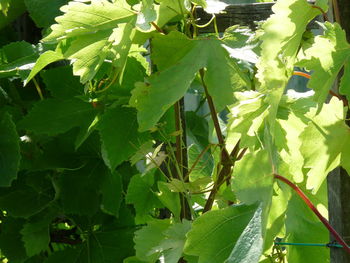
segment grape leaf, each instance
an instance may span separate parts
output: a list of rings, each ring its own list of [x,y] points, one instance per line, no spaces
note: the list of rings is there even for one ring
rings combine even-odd
[[[300,136],[302,143],[300,150],[305,159],[304,167],[309,169],[308,173],[307,186],[308,189],[313,189],[313,193],[316,193],[330,171],[340,165],[350,172],[350,128],[345,124],[344,119],[343,102],[333,97],[329,104],[324,104],[321,112],[312,118],[308,125]]]
[[[265,202],[269,202],[271,198],[273,190],[273,184],[274,180],[269,153],[265,150],[259,150],[261,151],[245,154],[243,158],[237,163],[233,173],[232,187],[239,200],[249,205],[259,201]]]
[[[132,96],[130,100],[130,105],[137,108],[138,112],[138,119],[140,132],[152,128],[166,111],[178,100],[184,95],[195,77],[196,73],[201,69],[206,67],[206,71],[204,79],[218,111],[222,110],[226,105],[233,102],[232,93],[234,90],[248,84],[244,82],[240,76],[241,72],[237,64],[229,55],[227,51],[222,45],[223,41],[215,39],[201,39],[193,40],[178,32],[173,31],[167,35],[159,35],[152,41],[155,50],[160,53],[154,55],[154,61],[157,65],[160,71],[153,75],[148,80],[149,84],[139,84],[132,92]],[[170,54],[165,58],[162,54]]]
[[[146,226],[144,226],[139,230],[135,232],[135,236],[134,238],[136,254],[137,258],[144,260],[147,260],[147,262],[155,262],[159,257],[162,251],[157,251],[152,249],[155,247],[165,239],[164,231],[166,231],[170,225],[170,220],[168,219],[161,220],[155,219],[148,222]]]
[[[24,41],[19,42],[13,42],[3,47],[0,51],[1,58],[0,59],[0,78],[19,75],[23,81],[26,79],[34,65],[34,64],[37,59],[39,55],[37,49],[31,44]]]
[[[136,213],[136,219],[137,223],[143,223],[149,219],[150,212],[156,207],[162,207],[161,203],[158,199],[156,194],[152,191],[151,186],[152,188],[154,182],[153,173],[149,173],[143,176],[139,174],[133,176],[130,181],[127,192],[126,199],[126,204],[131,204],[135,207]]]
[[[288,206],[285,223],[286,229],[286,238],[284,242],[300,243],[306,240],[311,243],[329,243],[329,232],[304,202],[296,195],[294,193],[288,203]],[[327,263],[330,262],[330,250],[319,247],[289,246],[287,256],[288,262],[301,262],[305,260],[308,262],[323,262]],[[313,195],[305,189],[305,185],[299,185],[301,188],[320,211],[324,217],[328,217],[328,212],[326,208],[328,203],[327,196],[327,186],[326,182],[321,186],[317,195]]]
[[[114,229],[102,228],[100,230],[92,231],[88,234],[84,243],[76,246],[74,248],[66,247],[64,250],[60,250],[53,253],[43,262],[47,263],[53,263],[66,262],[70,263],[81,262],[107,263],[112,262],[122,262],[124,258],[131,256],[133,252],[132,245],[133,228],[124,228],[115,224]]]
[[[302,37],[307,25],[313,18],[321,13],[319,9],[315,8],[305,0],[287,0],[285,1],[277,1],[272,8],[274,14],[263,24],[264,33],[261,38],[263,42],[261,46],[261,57],[257,64],[258,72],[257,76],[260,83],[259,91],[268,93],[266,100],[271,106],[269,110],[269,119],[272,132],[274,129],[274,121],[276,117],[278,105],[289,78],[292,74],[296,56],[299,48]],[[324,0],[316,1],[315,5],[319,6],[325,10],[327,6]]]
[[[122,183],[121,176],[119,173],[113,172],[115,173],[107,173],[103,182],[102,181],[101,189],[102,199],[101,204],[101,208],[103,212],[116,216],[120,215],[119,214],[119,210],[122,199]]]
[[[236,134],[239,134],[241,140],[239,146],[244,147],[255,145],[257,135],[258,131],[264,120],[267,114],[268,104],[263,100],[266,96],[258,92],[252,91],[248,91],[240,93],[235,93],[235,96],[239,101],[233,105],[229,107],[230,113],[228,116],[229,117],[227,129],[227,141],[229,141],[237,136]]]
[[[258,263],[262,253],[264,240],[263,237],[263,224],[262,220],[263,214],[262,216],[263,211],[262,206],[259,206],[249,223],[239,238],[235,246],[227,260],[224,262],[231,263]]]
[[[60,14],[59,8],[68,2],[68,0],[52,0],[48,2],[49,1],[43,0],[26,0],[24,1],[30,16],[38,27],[44,27],[44,28],[48,27],[52,24],[54,23],[54,18]]]
[[[50,240],[50,231],[49,227],[51,222],[54,218],[55,214],[51,210],[46,209],[37,215],[27,221],[20,232],[22,236],[23,243],[26,250],[26,254],[31,257],[39,253],[48,249],[49,244]]]
[[[85,215],[92,215],[97,212],[100,202],[100,191],[101,183],[107,175],[108,171],[102,163],[98,162],[94,162],[88,164],[81,169],[77,170],[65,170],[59,179],[56,184],[59,190],[59,196],[62,202],[63,208],[67,213]]]
[[[192,225],[192,229],[188,232],[184,250],[185,254],[197,256],[199,257],[198,263],[210,262],[213,263],[222,263],[228,258],[231,252],[245,228],[248,224],[255,212],[256,206],[237,205],[214,211],[210,211],[202,215],[195,220]]]
[[[191,221],[184,220],[180,223],[174,223],[167,229],[163,233],[165,237],[161,241],[157,246],[153,247],[151,251],[156,253],[160,251],[164,258],[164,262],[173,263],[177,263],[181,257],[183,253],[183,249],[186,239],[186,235],[191,228]]]
[[[158,184],[159,193],[157,193],[158,198],[162,204],[172,212],[175,218],[179,219],[180,217],[181,211],[180,196],[178,193],[172,192],[169,188],[169,187],[166,182],[159,181]]]
[[[64,100],[58,99],[46,99],[35,104],[35,105],[28,115],[18,123],[18,127],[22,129],[27,129],[39,134],[55,135],[66,132],[74,127],[78,127],[87,123],[91,123],[96,114],[96,111],[91,104],[82,101],[78,99],[68,99]]]
[[[40,55],[40,57],[36,61],[34,66],[31,70],[28,76],[24,81],[23,85],[26,86],[28,82],[34,78],[36,74],[37,74],[45,67],[49,64],[59,60],[61,60],[64,58],[62,54],[59,52],[49,50]]]
[[[116,107],[107,109],[103,115],[98,125],[98,129],[100,133],[102,144],[102,156],[107,166],[112,170],[118,165],[130,158],[144,142],[148,140],[148,135],[144,133],[138,133],[138,128],[135,111],[129,108]]]
[[[37,172],[33,173],[19,176],[17,180],[13,182],[11,188],[2,188],[0,194],[0,209],[7,211],[8,214],[14,217],[23,217],[27,218],[41,211],[45,208],[54,200],[55,194],[53,186],[51,181],[46,172]]]
[[[3,113],[5,114],[0,114],[0,135],[1,133],[0,140],[0,187],[10,186],[12,181],[17,177],[17,173],[19,169],[20,162],[20,158],[19,137],[17,133],[15,124],[13,122],[11,116],[7,113]]]
[[[51,26],[52,32],[42,40],[48,43],[53,43],[58,42],[64,39],[68,40],[64,57],[73,61],[73,73],[81,77],[81,82],[85,83],[94,77],[106,58],[111,58],[113,63],[123,72],[125,65],[127,56],[132,43],[134,29],[134,25],[136,21],[136,14],[129,8],[125,5],[114,4],[104,0],[102,1],[94,1],[90,4],[86,4],[72,1],[60,9],[66,14],[55,19],[59,23]]]
[[[10,217],[6,217],[1,221],[0,243],[1,251],[3,255],[5,255],[8,260],[16,262],[23,262],[27,258],[26,253],[23,242],[21,239],[20,231],[24,223],[24,219],[17,219]]]
[[[315,91],[315,99],[318,103],[320,105],[326,101],[328,93],[332,86],[342,67],[346,64],[346,69],[350,61],[350,46],[346,39],[346,34],[337,23],[333,24],[326,22],[323,26],[325,30],[323,36],[316,36],[313,45],[304,51],[304,56],[297,64],[298,66],[305,67],[309,70],[313,70],[310,80],[307,87]],[[346,73],[340,87],[340,92],[345,95],[350,96],[350,90],[348,85],[347,87],[347,76]]]
[[[1,10],[6,17],[7,15],[8,9],[10,6],[12,0],[0,0],[0,12]]]
[[[69,99],[76,96],[84,94],[84,86],[79,82],[79,78],[73,76],[71,67],[65,66],[63,67],[58,67],[43,71],[40,74],[44,82],[46,87],[50,92],[53,97],[60,99]],[[57,82],[57,76],[60,76],[60,80]]]

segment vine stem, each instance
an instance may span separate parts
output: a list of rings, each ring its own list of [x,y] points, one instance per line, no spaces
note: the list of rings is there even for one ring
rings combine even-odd
[[[300,188],[286,178],[280,175],[276,174],[274,174],[274,178],[279,180],[285,183],[293,189],[302,199],[320,220],[331,233],[338,243],[343,246],[343,248],[346,252],[350,254],[350,248],[343,239],[338,233],[330,224],[326,218],[324,218],[318,210]]]

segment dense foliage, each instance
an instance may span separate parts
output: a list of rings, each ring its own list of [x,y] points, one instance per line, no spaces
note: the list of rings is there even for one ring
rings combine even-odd
[[[318,23],[322,33],[316,36],[307,27],[310,21],[328,10],[327,0],[317,0],[314,5],[304,0],[278,0],[269,19],[254,30],[237,26],[230,27],[222,34],[215,32],[216,18],[211,19],[213,34],[200,34],[201,20],[197,20],[196,7],[201,5],[209,13],[218,13],[227,5],[222,2],[198,0],[90,0],[0,0],[0,187],[0,260],[11,263],[112,262],[136,263],[141,262],[237,263],[272,262],[329,262],[329,249],[320,247],[289,247],[286,251],[273,243],[276,238],[299,243],[329,243],[329,232],[295,193],[275,176],[279,175],[296,183],[309,197],[323,215],[327,217],[327,189],[325,179],[329,172],[340,165],[350,173],[350,132],[346,122],[347,99],[350,95],[350,46],[339,24],[327,22]],[[286,88],[291,79],[303,77],[292,75],[296,66],[312,73],[307,92],[299,93]],[[39,39],[22,40],[14,22],[24,12],[39,33]],[[331,91],[332,86],[343,67],[344,71],[339,91]]]

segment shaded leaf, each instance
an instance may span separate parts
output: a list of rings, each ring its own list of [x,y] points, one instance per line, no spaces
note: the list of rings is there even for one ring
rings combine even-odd
[[[7,113],[3,113],[5,114],[0,114],[0,135],[1,133],[0,140],[0,187],[10,186],[12,181],[17,178],[17,173],[19,169],[20,159],[19,137],[17,133],[15,124],[13,122],[11,116]]]

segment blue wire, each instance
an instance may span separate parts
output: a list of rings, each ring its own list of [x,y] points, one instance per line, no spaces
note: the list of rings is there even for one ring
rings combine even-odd
[[[325,247],[333,247],[342,248],[343,246],[338,244],[332,243],[325,244],[315,243],[298,243],[282,242],[277,242],[273,243],[276,245],[297,246],[308,246]]]

